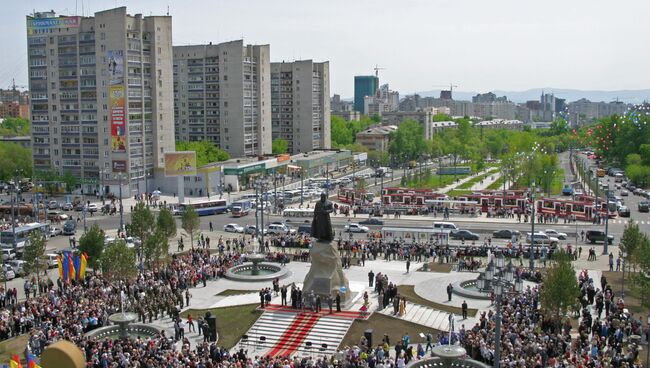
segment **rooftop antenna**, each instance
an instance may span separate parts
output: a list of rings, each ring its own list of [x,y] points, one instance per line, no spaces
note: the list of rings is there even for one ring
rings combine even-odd
[[[375,75],[378,79],[379,71],[380,70],[384,70],[387,68],[380,67],[376,64],[374,69],[375,71]]]
[[[167,14],[165,15],[169,16],[170,15],[169,12],[169,5],[167,5]]]

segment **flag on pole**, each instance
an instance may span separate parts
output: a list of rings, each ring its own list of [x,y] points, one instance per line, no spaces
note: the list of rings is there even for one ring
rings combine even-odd
[[[58,256],[57,257],[57,263],[59,274],[60,279],[62,280],[64,279],[64,275],[62,259],[60,255]]]
[[[75,274],[75,269],[73,255],[69,253],[68,254],[69,269],[68,280],[72,280],[74,278]]]
[[[10,363],[10,368],[22,368],[22,363],[21,365],[20,359],[18,355],[14,354],[11,358]]]
[[[79,254],[74,256],[74,261],[73,263],[75,272],[74,275],[75,280],[79,280],[80,274],[80,266],[81,262]]]
[[[87,255],[86,253],[82,253],[80,257],[81,258],[80,263],[80,268],[79,275],[81,279],[85,278],[86,269],[87,265]]]
[[[69,275],[70,263],[68,259],[69,255],[67,251],[63,253],[62,260],[62,267],[63,275],[62,279],[67,282]]]
[[[34,355],[30,353],[28,353],[27,356],[27,368],[41,368],[41,366],[40,365],[36,363],[36,359]]]

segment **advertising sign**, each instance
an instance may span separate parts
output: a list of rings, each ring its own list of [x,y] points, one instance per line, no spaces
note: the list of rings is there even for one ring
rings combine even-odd
[[[112,163],[112,171],[115,172],[127,172],[127,161],[125,160],[113,160]]]
[[[125,131],[125,90],[124,86],[121,85],[117,86],[109,86],[109,97],[110,119],[111,128],[112,152],[117,153],[122,153],[126,152]]]
[[[124,83],[124,65],[123,50],[108,50],[108,68],[110,79],[110,85],[116,85]]]
[[[165,176],[169,177],[186,176],[194,176],[197,172],[197,167],[196,152],[192,151],[183,151],[179,152],[168,152],[164,154],[165,164]]]
[[[71,16],[69,17],[41,18],[32,18],[27,20],[27,29],[28,35],[32,35],[38,30],[58,29],[63,28],[79,28],[81,16]]]
[[[266,165],[263,163],[259,164],[257,164],[240,168],[224,168],[223,173],[224,171],[224,175],[243,175],[259,171],[262,171],[266,169]]]

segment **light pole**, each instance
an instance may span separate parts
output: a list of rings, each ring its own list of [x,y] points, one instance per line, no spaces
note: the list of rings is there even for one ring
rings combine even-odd
[[[119,203],[120,209],[119,207],[120,219],[120,231],[119,229],[118,234],[119,236],[119,232],[123,230],[124,226],[123,217],[123,213],[122,192],[122,179],[123,175],[124,174],[120,173],[116,176],[118,176],[119,184]]]
[[[532,183],[531,192],[532,207],[531,210],[531,242],[529,254],[529,267],[531,271],[534,269],[534,254],[533,249],[534,251],[535,228],[535,221],[536,213],[535,215],[536,204],[535,200],[536,188],[535,182]]]
[[[607,255],[608,253],[608,247],[609,241],[608,234],[608,230],[609,208],[609,194],[610,188],[609,183],[608,181],[606,192],[606,207],[605,228],[605,237],[604,242],[603,255]]]
[[[259,252],[264,254],[266,249],[264,241],[264,206],[262,205],[260,209],[260,218],[259,216],[260,225],[257,229],[260,243],[260,247]],[[266,178],[258,178],[252,183],[256,190],[256,194],[258,190],[262,199],[265,193],[268,186],[268,182]]]
[[[301,168],[300,171],[301,189],[300,205],[301,209],[303,205],[304,191],[304,169]]]
[[[501,306],[503,294],[511,289],[516,293],[523,291],[523,281],[518,275],[515,279],[515,268],[510,260],[506,266],[503,254],[499,253],[488,265],[485,271],[480,274],[477,280],[477,285],[480,290],[487,290],[492,289],[495,295],[496,307],[495,346],[493,368],[500,368],[501,342],[501,327],[502,319]]]

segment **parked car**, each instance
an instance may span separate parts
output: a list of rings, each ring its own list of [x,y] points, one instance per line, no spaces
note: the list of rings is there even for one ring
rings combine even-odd
[[[559,242],[559,239],[555,237],[552,237],[542,232],[536,232],[532,238],[534,239],[534,244],[544,244],[549,245],[553,247],[557,246]],[[528,233],[526,238],[526,242],[530,244],[531,242],[531,233]]]
[[[299,234],[310,234],[311,232],[311,224],[303,224],[298,227],[297,232]]]
[[[224,225],[223,229],[227,232],[242,233],[244,232],[244,227],[234,223],[230,223],[232,224],[228,224]]]
[[[79,203],[74,206],[74,210],[78,212],[82,212],[84,210],[85,206],[83,203]]]
[[[97,212],[98,210],[98,205],[94,203],[92,203],[87,206],[87,211],[90,212]]]
[[[43,257],[43,259],[49,268],[56,268],[58,265],[58,255],[53,253],[49,253],[51,254],[45,254]]]
[[[282,223],[272,223],[267,227],[266,232],[269,234],[277,235],[294,234],[296,233],[296,230],[291,228],[287,225]]]
[[[384,221],[376,218],[370,218],[363,221],[360,221],[359,224],[364,225],[377,225],[379,226],[384,225]]]
[[[638,211],[641,212],[646,213],[650,212],[650,202],[648,201],[642,201],[638,203]]]
[[[601,230],[588,230],[586,233],[586,238],[589,242],[593,244],[597,242],[603,242],[604,244],[605,238],[605,232]],[[613,244],[614,238],[611,234],[606,237],[608,238],[608,242],[609,244]]]
[[[60,235],[62,235],[62,229],[58,227],[54,226],[51,226],[50,228],[49,235],[50,237],[54,237]]]
[[[244,233],[247,234],[257,234],[258,232],[256,225],[247,225],[245,226],[244,227]],[[267,234],[267,230],[265,228],[264,233],[265,234]]]
[[[452,239],[461,240],[479,240],[480,236],[479,235],[468,230],[455,230],[450,233],[450,235]]]
[[[12,280],[16,277],[15,273],[12,268],[8,265],[4,264],[1,269],[0,276],[0,280],[7,281]]]
[[[74,207],[71,202],[67,202],[60,208],[65,211],[70,211],[74,209]]]
[[[621,206],[618,210],[618,215],[621,217],[630,217],[631,213],[629,208],[625,206]]]
[[[47,206],[49,210],[54,210],[59,208],[59,205],[57,201],[53,200],[52,200],[50,201],[49,201]]]
[[[6,261],[14,259],[16,256],[16,254],[12,248],[2,248],[1,251],[2,255],[2,259]]]
[[[9,265],[12,269],[14,272],[15,276],[20,277],[26,275],[25,266],[25,261],[21,260],[10,260],[5,262],[5,264]]]
[[[520,236],[520,232],[516,230],[504,229],[500,230],[498,230],[493,232],[493,238],[510,239],[512,239],[513,236],[518,237]]]
[[[350,232],[365,233],[369,231],[369,228],[365,226],[360,225],[357,223],[349,223],[344,226],[346,232]]]
[[[621,196],[629,196],[629,191],[625,190],[621,190],[620,195]]]
[[[567,238],[567,234],[565,233],[559,232],[553,229],[547,229],[543,232],[546,234],[552,237],[555,237],[559,239],[560,240],[566,240]]]
[[[64,223],[62,231],[64,235],[74,235],[76,231],[76,224],[75,220],[71,219],[70,219]]]

